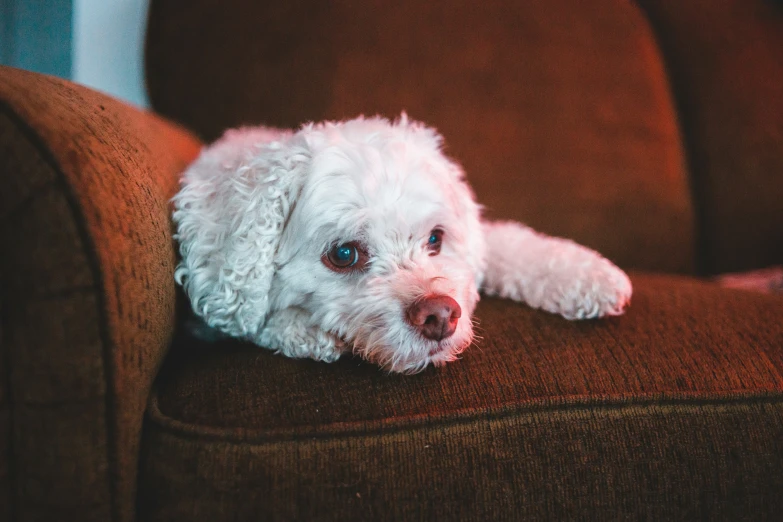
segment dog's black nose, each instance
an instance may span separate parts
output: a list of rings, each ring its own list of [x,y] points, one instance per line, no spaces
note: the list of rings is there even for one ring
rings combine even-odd
[[[408,307],[406,315],[409,323],[417,329],[424,337],[432,340],[439,341],[449,337],[455,332],[458,321],[461,315],[461,309],[458,303],[450,297],[445,295],[432,295],[418,300]]]

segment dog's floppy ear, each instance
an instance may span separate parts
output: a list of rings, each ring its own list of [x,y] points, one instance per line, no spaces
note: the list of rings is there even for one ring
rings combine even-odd
[[[289,133],[261,128],[230,131],[216,143],[206,148],[183,176],[181,190],[173,199],[175,209],[173,216],[182,259],[175,272],[176,281],[182,285],[191,302],[193,310],[211,327],[235,337],[253,337],[264,324],[269,310],[269,291],[275,271],[274,258],[287,218],[303,184],[310,158],[309,148],[303,139]]]

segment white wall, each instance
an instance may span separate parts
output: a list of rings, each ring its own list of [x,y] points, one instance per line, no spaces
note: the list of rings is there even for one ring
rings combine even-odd
[[[148,4],[148,0],[73,0],[72,25],[72,62],[71,79],[75,81],[123,99],[139,106],[145,107],[149,105],[144,85],[143,66],[144,35]]]

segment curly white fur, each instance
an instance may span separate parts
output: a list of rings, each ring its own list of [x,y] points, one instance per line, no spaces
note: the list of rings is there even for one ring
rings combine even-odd
[[[262,128],[233,130],[207,149],[184,174],[182,190],[174,197],[174,216],[182,260],[174,275],[189,296],[193,309],[210,327],[290,356],[332,361],[350,350],[392,371],[413,372],[452,360],[473,341],[471,318],[481,289],[486,293],[514,299],[573,320],[620,314],[631,299],[631,282],[621,270],[593,251],[567,240],[547,237],[517,223],[482,221],[479,208],[460,168],[441,152],[441,137],[432,129],[403,116],[396,122],[373,118],[305,125],[296,132]],[[405,311],[412,302],[430,294],[451,296],[463,310],[453,335],[438,341],[427,339],[405,320]],[[365,246],[370,260],[363,270],[341,273],[328,269],[321,256],[333,246],[353,241]],[[435,226],[445,231],[440,255],[431,256],[426,241]]]

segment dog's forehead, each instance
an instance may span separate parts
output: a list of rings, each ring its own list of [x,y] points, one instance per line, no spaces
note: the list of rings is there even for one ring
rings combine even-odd
[[[309,178],[303,191],[302,203],[311,219],[322,225],[328,222],[336,229],[346,230],[347,235],[360,229],[376,237],[404,234],[419,233],[421,228],[434,226],[433,220],[450,213],[452,177],[449,172],[449,163],[438,150],[421,150],[414,145],[402,142],[390,142],[381,144],[367,143],[327,147],[314,156]]]

